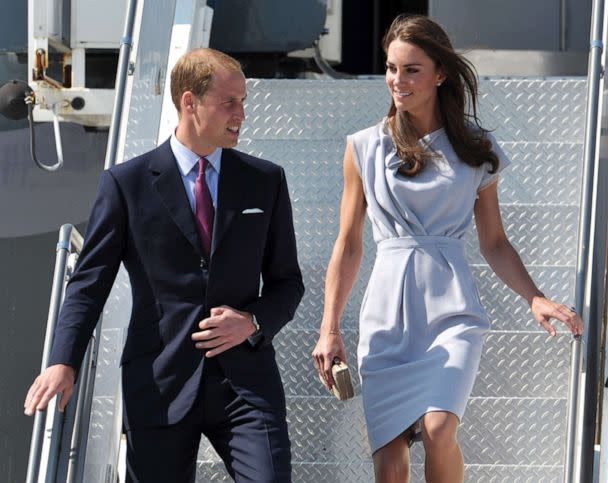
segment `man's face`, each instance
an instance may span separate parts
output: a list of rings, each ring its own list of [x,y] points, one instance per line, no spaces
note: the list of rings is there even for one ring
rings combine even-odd
[[[244,103],[246,96],[246,84],[244,75],[239,71],[229,71],[223,68],[219,68],[214,76],[210,87],[202,98],[194,97],[194,113],[192,120],[198,142],[205,146],[205,152],[200,154],[207,154],[218,147],[229,148],[236,146],[240,132],[241,125],[244,120]]]

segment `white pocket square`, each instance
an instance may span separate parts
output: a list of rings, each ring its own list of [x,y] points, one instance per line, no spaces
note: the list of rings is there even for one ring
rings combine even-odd
[[[263,213],[263,210],[262,210],[258,208],[250,208],[242,211],[242,214],[250,214]]]

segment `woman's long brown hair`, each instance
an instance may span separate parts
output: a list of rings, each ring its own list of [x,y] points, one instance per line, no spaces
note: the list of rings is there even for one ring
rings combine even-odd
[[[438,24],[427,17],[419,15],[400,15],[394,20],[384,36],[383,43],[384,51],[387,55],[389,46],[395,39],[411,43],[421,48],[434,62],[436,66],[446,76],[438,91],[439,108],[443,127],[454,150],[462,162],[474,167],[490,163],[490,173],[496,172],[499,163],[497,155],[492,151],[491,143],[481,125],[477,116],[477,105],[478,85],[476,73],[471,63],[454,50],[448,36]],[[434,154],[418,144],[418,134],[409,119],[407,112],[398,112],[392,99],[387,121],[399,157],[403,162],[399,169],[400,173],[406,176],[412,176],[419,172]]]

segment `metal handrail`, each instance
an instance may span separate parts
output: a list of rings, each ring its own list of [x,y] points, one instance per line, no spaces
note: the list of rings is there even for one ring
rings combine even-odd
[[[129,59],[133,41],[133,34],[137,4],[137,0],[130,0],[128,4],[123,36],[120,43],[120,47],[115,89],[116,92],[114,102],[108,137],[107,147],[104,167],[107,169],[116,164],[116,159],[119,137],[121,126],[127,79],[129,71]]]
[[[57,411],[53,412],[51,426],[47,428],[48,410],[36,411],[31,440],[26,483],[35,483],[40,481],[41,466],[44,466],[44,482],[51,483],[62,481],[69,483],[81,481],[84,470],[84,451],[86,447],[88,435],[88,426],[84,420],[90,416],[93,394],[94,376],[98,351],[100,327],[99,323],[87,347],[74,393],[63,414]],[[72,225],[67,224],[60,227],[50,305],[41,366],[41,370],[47,368],[57,321],[66,283],[70,277],[74,262],[70,261],[69,254],[79,255],[83,245],[83,237]],[[44,434],[50,428],[48,451],[44,453]],[[55,409],[55,400],[48,406]]]
[[[592,213],[589,255],[587,261],[587,281],[584,300],[587,310],[585,342],[585,376],[582,403],[582,413],[580,459],[580,482],[592,481],[595,470],[595,445],[598,427],[597,422],[599,388],[603,385],[600,376],[602,326],[604,322],[603,301],[606,295],[606,234],[607,226],[606,213],[607,194],[604,187],[608,181],[608,167],[605,161],[605,154],[599,150],[600,144],[595,142],[603,127],[599,122],[603,113],[599,109],[596,117],[594,145],[596,149],[594,153],[595,166],[592,190]],[[605,64],[604,42],[607,37],[608,25],[604,23],[602,40],[596,48],[602,55],[601,63]],[[601,96],[605,86],[603,67],[599,74],[599,91]],[[604,21],[608,12],[604,4]],[[602,96],[597,103],[602,102]]]
[[[55,267],[48,314],[46,331],[41,364],[41,371],[47,367],[50,355],[56,324],[64,293],[66,274],[68,262],[68,254],[82,247],[82,237],[72,225],[66,224],[59,229],[59,239],[57,245]],[[43,444],[43,439],[45,427],[46,410],[35,412],[28,462],[28,468],[26,478],[26,483],[34,483],[38,480]],[[51,451],[58,451],[57,445],[51,444]]]
[[[595,317],[590,317],[590,310],[584,310],[591,286],[594,241],[592,235],[594,224],[593,215],[597,216],[596,156],[598,119],[602,77],[603,26],[605,4],[603,0],[594,0],[589,61],[587,100],[583,164],[583,178],[579,227],[579,237],[577,257],[575,297],[575,310],[582,316],[585,323],[585,339],[587,343],[586,365],[588,369],[599,362],[596,351],[597,341],[590,336],[596,333],[599,322]],[[584,468],[593,456],[587,449],[576,448],[577,434],[577,424],[579,417],[579,392],[581,369],[581,359],[583,352],[580,338],[575,338],[572,342],[571,362],[568,401],[566,444],[564,464],[564,483],[574,483],[577,458],[585,475],[581,474],[580,478],[587,478],[588,469]],[[587,373],[585,399],[588,399],[590,384],[597,384],[597,381],[590,381]],[[589,411],[583,416],[589,418]],[[577,481],[592,481],[585,479],[581,479]],[[588,439],[589,435],[585,435],[583,439]]]

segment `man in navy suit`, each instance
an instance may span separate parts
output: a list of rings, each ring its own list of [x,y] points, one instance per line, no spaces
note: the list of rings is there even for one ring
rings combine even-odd
[[[194,482],[196,457],[202,433],[210,440],[235,481],[291,482],[290,448],[285,415],[285,398],[272,344],[273,337],[291,320],[304,292],[297,256],[291,209],[284,170],[274,164],[234,150],[244,118],[245,78],[237,61],[213,49],[197,49],[181,56],[171,74],[171,94],[179,114],[178,126],[171,138],[154,150],[103,172],[78,264],[68,285],[56,332],[49,366],[33,383],[24,401],[26,415],[45,408],[51,398],[60,393],[59,411],[65,409],[89,340],[122,261],[129,274],[133,297],[133,307],[121,361],[125,427],[127,436],[127,482]]]

